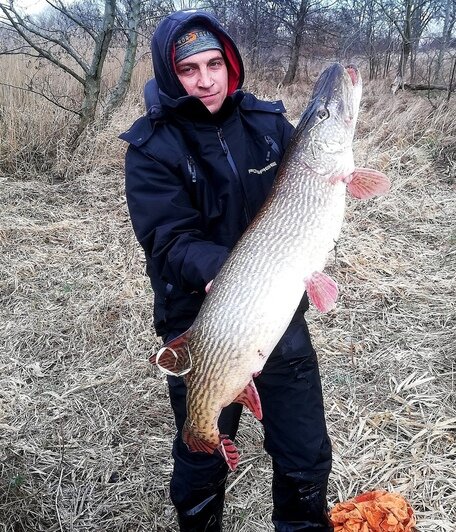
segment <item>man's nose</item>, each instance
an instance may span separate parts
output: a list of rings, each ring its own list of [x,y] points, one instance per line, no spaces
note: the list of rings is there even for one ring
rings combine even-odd
[[[199,85],[202,88],[209,88],[213,85],[213,81],[209,71],[207,68],[203,68],[200,70]]]

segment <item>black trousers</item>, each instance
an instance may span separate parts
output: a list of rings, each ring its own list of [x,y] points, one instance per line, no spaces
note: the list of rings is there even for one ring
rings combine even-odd
[[[284,532],[301,531],[333,531],[327,516],[326,494],[328,478],[331,467],[331,445],[327,434],[317,358],[311,343],[306,323],[302,315],[296,315],[285,334],[269,358],[261,374],[254,380],[262,403],[264,435],[264,448],[272,458],[273,466],[272,492],[274,508],[272,518],[276,531]],[[177,510],[181,531],[220,531],[224,497],[224,491],[228,470],[226,463],[218,453],[212,454],[190,452],[182,440],[181,432],[186,416],[186,389],[182,378],[168,377],[171,404],[175,415],[177,433],[173,447],[174,468],[170,488],[171,499]],[[233,404],[223,410],[219,419],[220,433],[229,434],[234,441],[242,408],[240,404]]]

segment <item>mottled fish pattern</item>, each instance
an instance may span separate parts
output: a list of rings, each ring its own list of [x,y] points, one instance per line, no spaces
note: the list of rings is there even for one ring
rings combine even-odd
[[[389,187],[389,181],[382,173],[367,169],[356,169],[353,162],[352,143],[361,95],[361,78],[357,68],[336,63],[324,71],[316,83],[310,102],[303,114],[285,154],[270,195],[218,274],[191,329],[162,348],[151,360],[167,373],[184,376],[187,387],[187,418],[183,432],[183,439],[192,451],[221,452],[231,469],[236,467],[240,456],[232,441],[225,435],[220,435],[217,423],[222,408],[236,401],[246,405],[259,420],[262,416],[261,404],[253,379],[262,369],[268,357],[286,330],[306,289],[311,301],[324,313],[332,308],[337,297],[337,285],[323,271],[327,257],[338,239],[344,215],[346,188],[354,197],[366,198],[385,193]]]

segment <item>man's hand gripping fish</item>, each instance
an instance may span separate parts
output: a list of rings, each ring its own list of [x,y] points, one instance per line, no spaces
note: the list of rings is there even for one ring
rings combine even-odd
[[[332,250],[340,232],[344,213],[346,187],[352,196],[362,199],[384,194],[390,187],[389,179],[378,171],[354,167],[352,144],[362,89],[361,77],[356,67],[334,64],[323,72],[316,83],[309,105],[303,114],[285,154],[270,195],[234,249],[214,281],[194,323],[188,331],[165,345],[150,361],[168,374],[183,375],[187,386],[187,417],[183,430],[183,439],[191,451],[220,452],[232,471],[238,466],[239,454],[234,444],[227,436],[219,434],[218,419],[222,409],[233,402],[244,404],[260,421],[262,417],[261,403],[253,378],[261,372],[269,356],[289,325],[305,290],[313,304],[322,312],[326,312],[334,306],[338,293],[337,284],[323,272],[328,253]]]

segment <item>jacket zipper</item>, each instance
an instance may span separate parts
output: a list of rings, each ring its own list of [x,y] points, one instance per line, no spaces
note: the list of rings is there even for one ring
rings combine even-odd
[[[266,162],[269,163],[271,155],[271,149],[277,154],[275,155],[280,155],[280,151],[278,146],[276,142],[269,136],[265,135],[267,136],[264,137],[269,147],[266,158]]]
[[[235,162],[224,137],[223,132],[221,128],[217,128],[217,133],[220,143],[225,154],[227,158],[229,164],[238,181],[242,195],[243,199],[244,214],[248,225],[252,219],[248,206],[247,199],[245,189],[241,178]]]
[[[195,163],[193,159],[189,154],[187,157],[187,165],[189,173],[190,174],[192,183],[196,183],[196,167]]]

